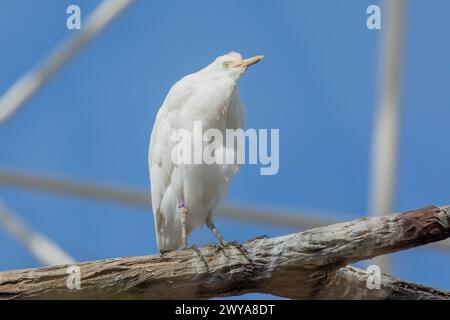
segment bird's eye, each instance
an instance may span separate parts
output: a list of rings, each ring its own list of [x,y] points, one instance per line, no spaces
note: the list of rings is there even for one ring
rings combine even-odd
[[[231,63],[231,62],[228,61],[223,63],[224,68],[229,68]]]

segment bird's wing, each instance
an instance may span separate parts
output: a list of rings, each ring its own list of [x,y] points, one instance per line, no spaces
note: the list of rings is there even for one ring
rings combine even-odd
[[[158,246],[161,248],[160,233],[165,217],[162,206],[163,199],[171,182],[172,175],[174,168],[174,164],[171,158],[171,151],[174,143],[171,139],[172,132],[179,127],[175,114],[181,109],[189,98],[192,90],[181,81],[173,86],[169,92],[164,102],[157,115],[153,128],[150,140],[149,153],[149,164],[151,184],[151,194],[152,202]]]
[[[226,129],[243,129],[245,120],[244,109],[242,104],[240,100],[239,93],[237,85],[229,99],[228,107],[229,106],[227,114],[226,123]],[[229,164],[222,166],[222,171],[224,175],[227,179],[231,179],[233,175],[235,175],[240,168],[240,164]],[[236,162],[238,159],[238,153],[245,154],[243,148],[243,144],[235,144],[232,150],[228,150],[225,152],[233,154]],[[236,149],[240,147],[240,150]]]
[[[242,104],[240,100],[239,93],[237,85],[230,98],[229,108],[227,117],[227,121],[226,125],[228,129],[233,129],[244,128],[245,118],[244,109]]]

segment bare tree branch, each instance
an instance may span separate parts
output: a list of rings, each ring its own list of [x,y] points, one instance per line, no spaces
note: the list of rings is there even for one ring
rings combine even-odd
[[[68,291],[66,284],[68,277],[66,265],[47,268],[0,272],[0,298],[8,299],[19,298],[86,298],[193,299],[237,295],[254,292],[266,293],[297,299],[361,298],[370,299],[450,299],[449,293],[397,280],[383,275],[380,290],[366,288],[367,274],[363,271],[345,266],[351,263],[445,239],[450,236],[450,219],[448,207],[429,206],[425,208],[396,215],[368,218],[313,229],[300,233],[274,238],[256,238],[243,244],[249,255],[244,255],[236,247],[231,245],[220,251],[213,245],[200,248],[201,255],[195,250],[188,250],[153,256],[120,258],[80,263],[81,289]]]
[[[333,273],[327,278],[327,282],[323,285],[323,289],[317,293],[316,299],[370,299],[374,300],[384,299],[397,300],[401,299],[418,300],[446,300],[450,299],[450,292],[446,292],[423,286],[413,283],[400,280],[385,274],[382,275],[380,289],[368,289],[367,285],[368,273],[364,270],[359,269],[348,266]]]

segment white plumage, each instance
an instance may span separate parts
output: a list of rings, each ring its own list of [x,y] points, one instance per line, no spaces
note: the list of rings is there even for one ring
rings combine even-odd
[[[244,111],[239,96],[237,81],[247,69],[251,65],[261,60],[263,56],[257,56],[243,61],[240,54],[232,52],[217,58],[208,66],[197,72],[184,77],[172,86],[163,103],[157,115],[151,135],[149,150],[149,165],[151,184],[151,194],[157,242],[160,251],[169,251],[178,249],[182,245],[187,248],[187,237],[193,229],[205,223],[220,240],[221,244],[225,244],[224,240],[213,224],[213,214],[221,199],[225,195],[230,179],[239,168],[234,164],[177,164],[172,161],[171,153],[177,142],[172,140],[172,133],[178,129],[185,129],[192,133],[195,121],[201,121],[204,131],[210,128],[220,129],[225,138],[225,129],[244,128]],[[216,150],[216,155],[224,150]],[[204,141],[204,146],[209,141]]]

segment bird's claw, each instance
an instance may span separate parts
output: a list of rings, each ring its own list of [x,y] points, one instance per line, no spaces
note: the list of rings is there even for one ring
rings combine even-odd
[[[190,247],[187,247],[187,246],[182,249],[183,251],[187,250],[191,250],[195,251],[205,265],[207,270],[209,270],[209,266],[205,258],[198,247],[195,244]]]
[[[170,251],[164,250],[160,250],[159,252],[159,256],[161,260],[165,261],[166,259],[165,254],[169,252]]]
[[[236,241],[233,241],[228,243],[236,247],[246,259],[250,262],[251,262],[251,260],[248,252],[243,245]]]
[[[251,262],[248,251],[244,248],[244,246],[236,241],[232,241],[223,243],[219,242],[216,246],[217,247],[216,252],[222,251],[225,255],[225,248],[229,246],[233,246],[238,249],[243,256],[249,261]]]
[[[226,247],[226,243],[219,243],[221,242],[218,243],[214,245],[216,248],[216,252],[223,251],[224,251],[225,247]]]

